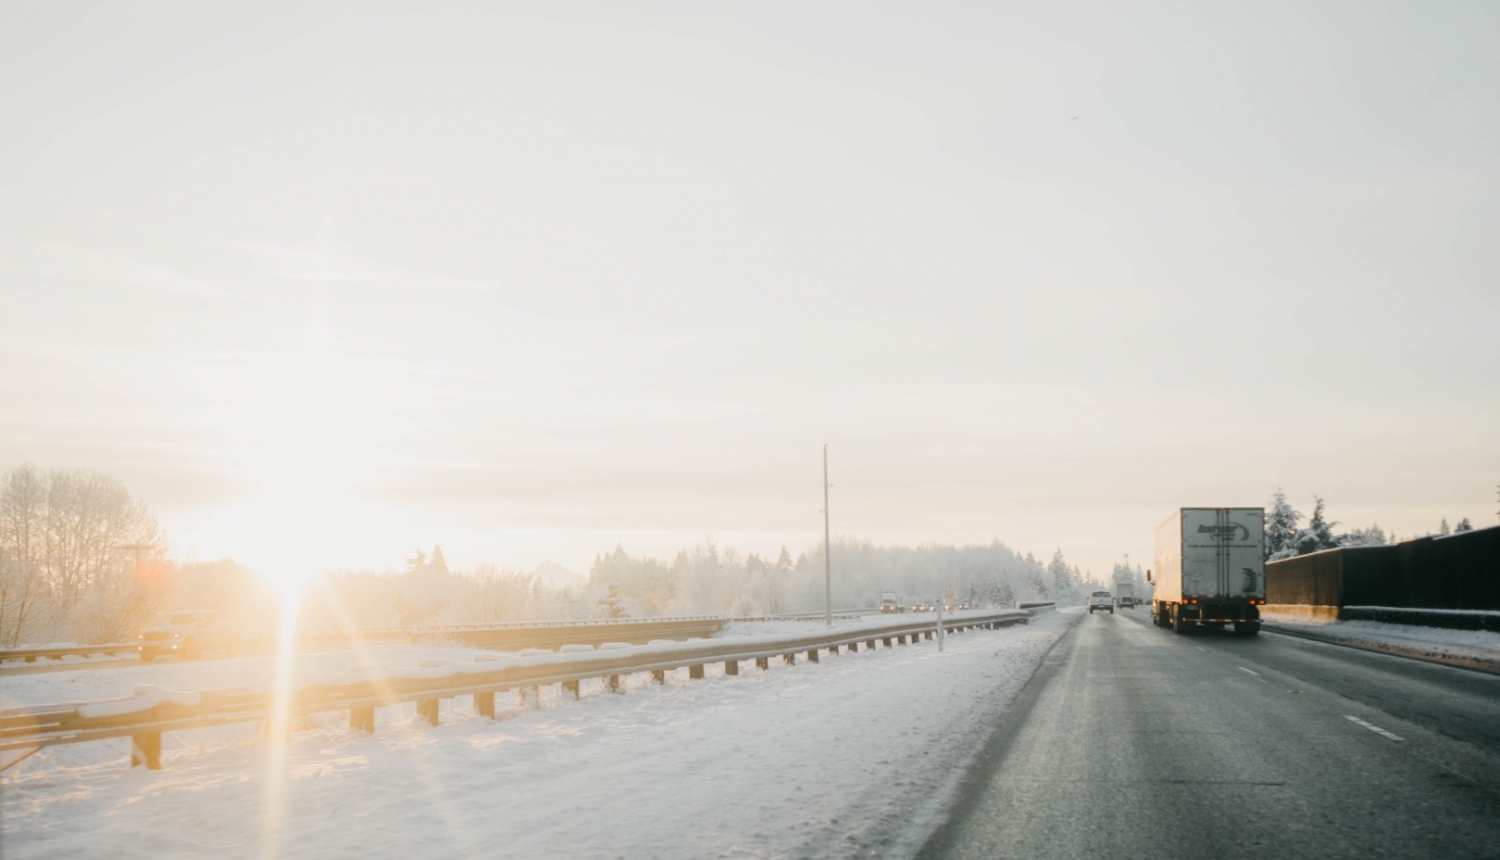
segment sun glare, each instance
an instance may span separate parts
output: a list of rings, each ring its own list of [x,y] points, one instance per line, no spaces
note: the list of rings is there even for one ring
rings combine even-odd
[[[285,594],[301,589],[314,572],[348,563],[350,551],[382,529],[383,512],[356,491],[389,463],[388,446],[395,436],[390,378],[378,367],[336,353],[324,328],[314,325],[299,349],[278,353],[272,359],[228,365],[206,373],[203,387],[209,392],[208,427],[230,439],[234,470],[255,490],[240,503],[221,510],[206,527],[217,545],[233,547],[235,556],[257,570]]]

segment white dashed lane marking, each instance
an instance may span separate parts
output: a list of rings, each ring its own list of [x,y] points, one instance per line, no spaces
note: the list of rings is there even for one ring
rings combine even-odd
[[[1386,730],[1352,715],[1345,715],[1345,718],[1358,725],[1363,727],[1392,741],[1402,741],[1402,738]]]
[[[1238,667],[1242,671],[1256,677],[1260,677],[1260,674],[1248,668],[1244,667]]]

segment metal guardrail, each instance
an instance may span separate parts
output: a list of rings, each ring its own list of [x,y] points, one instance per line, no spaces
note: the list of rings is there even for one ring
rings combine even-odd
[[[0,649],[0,661],[15,660],[23,660],[29,664],[39,659],[56,659],[69,656],[77,656],[88,657],[96,654],[107,655],[138,652],[138,643],[113,643],[108,644],[81,646],[50,646],[26,648]]]
[[[296,639],[302,643],[403,641],[416,642],[429,638],[449,638],[473,645],[504,648],[553,647],[558,644],[595,644],[605,641],[645,642],[652,638],[712,635],[731,619],[704,615],[648,618],[560,620],[379,627],[306,631],[300,631]],[[19,660],[32,664],[39,659],[56,659],[64,657],[138,653],[138,643],[112,643],[95,645],[0,649],[0,662]],[[259,646],[275,645],[277,634],[251,634],[244,637],[247,644]]]
[[[764,671],[776,656],[793,665],[799,653],[816,663],[820,652],[858,651],[862,642],[868,650],[931,639],[940,632],[936,618],[835,629],[813,634],[660,644],[621,649],[517,657],[514,663],[490,670],[483,662],[453,665],[445,677],[374,678],[347,683],[309,686],[292,692],[286,705],[288,733],[294,719],[317,713],[348,710],[351,727],[374,732],[376,708],[416,701],[420,717],[437,726],[440,699],[473,695],[476,713],[493,718],[495,693],[513,690],[531,691],[556,683],[577,698],[581,680],[605,678],[611,691],[623,691],[622,676],[649,671],[661,683],[666,672],[687,666],[690,679],[702,679],[705,664],[722,662],[728,675],[739,675],[739,663],[753,661]],[[145,700],[122,699],[0,709],[0,771],[45,746],[88,742],[127,736],[132,739],[132,764],[160,769],[162,732],[228,724],[272,720],[274,702],[270,693],[239,688],[161,695]],[[972,611],[943,620],[942,631],[953,632],[1028,623],[1031,614],[1025,610]]]

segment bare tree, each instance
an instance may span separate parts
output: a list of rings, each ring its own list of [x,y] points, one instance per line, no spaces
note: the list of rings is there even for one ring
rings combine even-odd
[[[51,629],[42,632],[46,639],[66,629],[85,641],[112,638],[134,630],[167,599],[170,576],[165,541],[154,516],[116,479],[93,471],[53,470],[43,473],[26,464],[0,478],[0,638],[12,643],[49,620]]]
[[[14,647],[36,622],[46,599],[44,520],[46,503],[45,483],[32,465],[24,465],[9,472],[0,483],[0,642]]]

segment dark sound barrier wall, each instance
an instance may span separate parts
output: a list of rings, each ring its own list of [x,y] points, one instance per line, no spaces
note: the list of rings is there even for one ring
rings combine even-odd
[[[1266,563],[1267,603],[1336,606],[1372,606],[1467,610],[1500,610],[1500,526],[1445,536],[1426,537],[1393,545],[1373,547],[1345,547]]]

